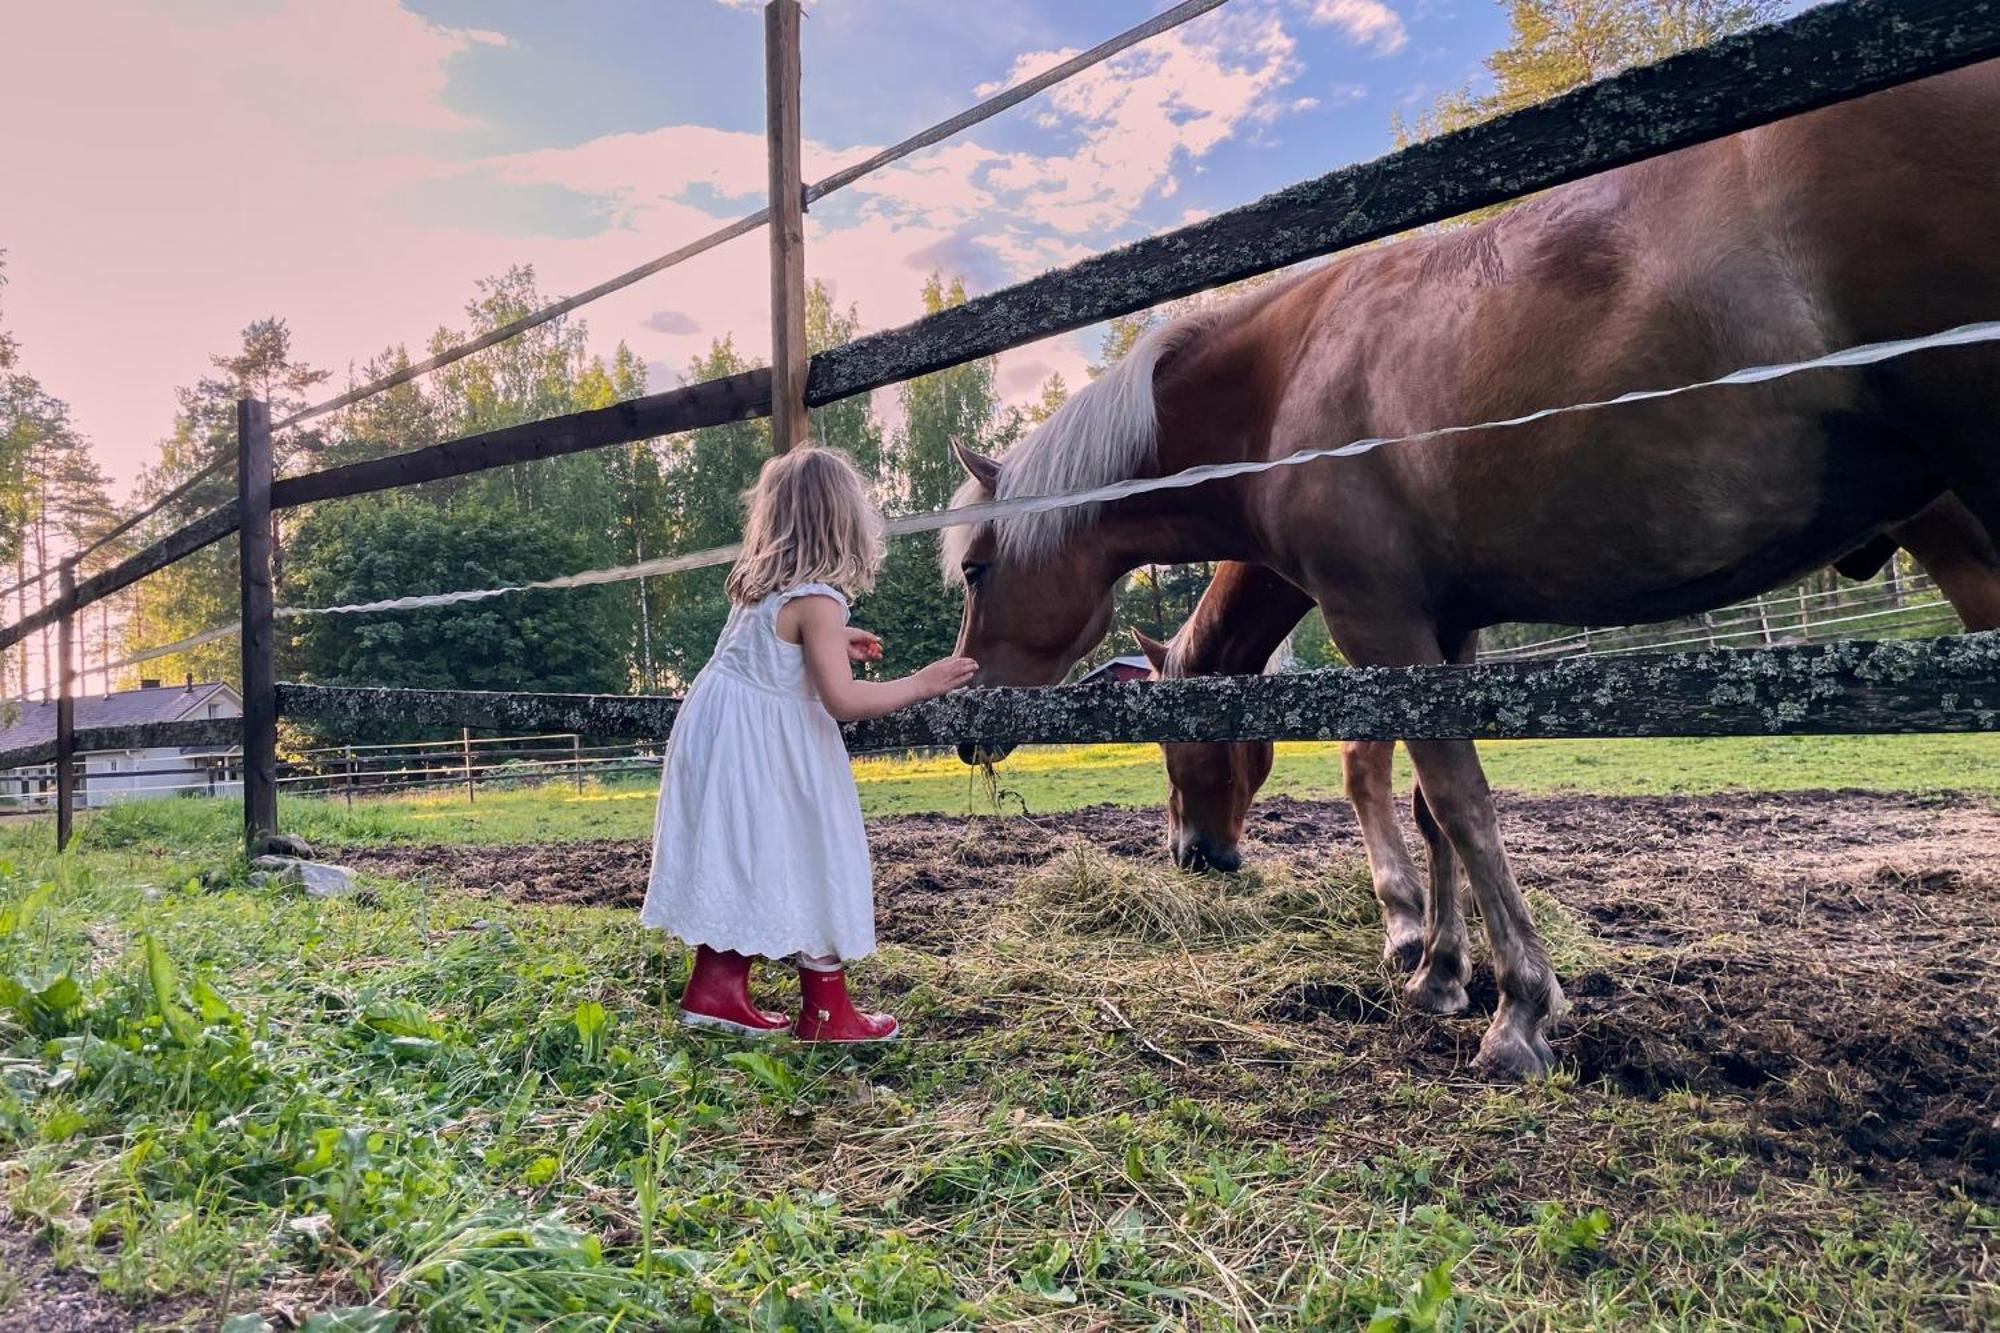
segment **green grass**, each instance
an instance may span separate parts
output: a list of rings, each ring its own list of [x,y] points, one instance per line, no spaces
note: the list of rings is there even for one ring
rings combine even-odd
[[[1027,875],[1013,905],[945,953],[891,947],[864,969],[867,990],[889,994],[916,1038],[873,1051],[742,1047],[690,1035],[664,1020],[684,963],[627,912],[536,907],[376,883],[369,898],[322,902],[244,884],[223,829],[209,839],[22,860],[0,872],[0,1185],[15,1216],[123,1297],[190,1300],[185,1327],[216,1328],[224,1310],[319,1312],[318,1330],[389,1327],[353,1310],[393,1311],[408,1329],[1364,1328],[1971,1328],[2000,1316],[1986,1252],[2000,1212],[1959,1197],[1900,1192],[1826,1169],[1798,1177],[1760,1167],[1741,1108],[1688,1094],[1641,1101],[1560,1079],[1518,1090],[1399,1076],[1385,1051],[1401,1029],[1384,1022],[1305,1027],[1266,1016],[1267,1001],[1307,982],[1381,994],[1374,909],[1358,864],[1272,869],[1262,878],[1215,880],[1080,851]],[[1558,906],[1536,906],[1562,969],[1616,965]]]
[[[1938,736],[1487,742],[1479,748],[1494,786],[1528,793],[1701,794],[1732,790],[1860,789],[1919,792],[1952,790],[2000,796],[2000,736]],[[581,794],[561,781],[540,787],[482,791],[470,804],[458,788],[395,798],[363,798],[351,810],[340,800],[285,798],[280,809],[285,828],[313,840],[339,844],[390,842],[533,842],[650,836],[656,792],[654,779],[588,784]],[[1164,800],[1165,778],[1157,745],[1025,749],[996,768],[1000,809],[1049,813],[1103,803],[1153,806]],[[929,760],[863,759],[854,767],[867,814],[992,811],[995,798],[978,775],[950,756]],[[241,815],[236,802],[188,799],[142,803],[80,816],[86,841],[178,843],[227,838]],[[1334,798],[1341,794],[1338,747],[1330,744],[1282,743],[1267,793]],[[0,847],[47,839],[44,823],[27,822],[0,836]],[[1410,777],[1407,758],[1398,750],[1397,781],[1407,789]]]
[[[944,952],[890,947],[862,973],[918,1036],[888,1051],[742,1050],[665,1022],[684,962],[625,912],[528,906],[377,881],[365,898],[320,903],[245,883],[232,802],[175,799],[92,813],[80,853],[55,861],[43,822],[0,832],[0,1052],[0,1190],[14,1217],[128,1301],[183,1301],[185,1328],[216,1328],[223,1311],[319,1311],[316,1333],[389,1326],[339,1309],[393,1311],[406,1329],[873,1328],[1839,1328],[1980,1327],[2000,1318],[1989,1253],[2000,1210],[1961,1196],[1762,1166],[1756,1147],[1774,1132],[1735,1103],[1682,1093],[1646,1101],[1565,1080],[1514,1090],[1397,1075],[1404,1020],[1304,1027],[1269,1017],[1269,1000],[1298,989],[1384,998],[1375,913],[1359,863],[1268,867],[1262,876],[1216,880],[1082,851],[1024,875],[1010,906]],[[1690,791],[1839,787],[2000,792],[1992,738],[1502,743],[1481,747],[1497,784],[1519,790]],[[286,800],[286,828],[324,842],[540,841],[647,834],[652,783],[357,801]],[[1002,806],[1038,810],[1161,799],[1156,748],[1025,751],[999,769]],[[869,811],[991,809],[993,797],[951,760],[857,764]],[[1537,913],[1563,972],[1624,966],[1551,899]],[[1283,746],[1272,790],[1331,795],[1339,785],[1333,746]],[[0,1318],[23,1291],[0,1281]]]
[[[1921,792],[1949,789],[2000,795],[2000,736],[1938,735],[1482,742],[1478,750],[1494,787],[1530,793],[1585,791],[1606,794],[1703,794],[1731,790],[1860,789]],[[1164,773],[1158,746],[1121,745],[1029,750],[1011,757],[996,769],[1001,788],[1017,793],[1031,811],[1059,811],[1099,803],[1150,805],[1164,800]],[[955,757],[926,761],[864,761],[855,766],[865,809],[876,814],[963,810],[980,792]],[[1337,798],[1343,790],[1337,744],[1281,742],[1266,793]],[[1398,748],[1397,783],[1406,790],[1411,782],[1407,756]]]

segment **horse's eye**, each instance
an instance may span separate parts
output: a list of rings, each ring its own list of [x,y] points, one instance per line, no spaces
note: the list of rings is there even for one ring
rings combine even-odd
[[[988,567],[985,563],[970,561],[962,562],[961,570],[963,579],[968,586],[975,586]]]

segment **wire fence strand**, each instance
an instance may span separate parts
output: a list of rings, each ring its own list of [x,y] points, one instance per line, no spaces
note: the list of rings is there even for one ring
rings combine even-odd
[[[1858,345],[1794,361],[1747,367],[1720,376],[1660,389],[1635,390],[1613,397],[1544,408],[1511,417],[1431,429],[1398,436],[1361,438],[1339,446],[1299,451],[1278,458],[1196,466],[1162,476],[1136,478],[1068,492],[1016,497],[897,517],[884,525],[891,537],[1100,503],[1332,459],[1356,457],[1384,448],[1516,428],[1565,415],[1590,413],[1714,389],[1755,385],[1810,372],[1870,365],[1927,350],[2000,342],[2000,321],[1985,321],[1923,336]],[[732,563],[741,545],[729,544],[624,566],[596,569],[530,582],[316,607],[277,607],[273,613],[280,618],[403,611],[469,603],[528,591],[576,588],[623,582]],[[106,668],[112,670],[190,649],[240,631],[237,622],[132,655]]]

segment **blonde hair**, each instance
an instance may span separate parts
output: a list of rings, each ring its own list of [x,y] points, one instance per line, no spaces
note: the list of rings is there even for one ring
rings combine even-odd
[[[803,583],[822,582],[851,594],[871,591],[883,554],[883,521],[860,474],[843,454],[826,449],[802,445],[765,463],[756,485],[745,494],[748,516],[741,550],[726,582],[727,595],[736,604],[750,604]]]

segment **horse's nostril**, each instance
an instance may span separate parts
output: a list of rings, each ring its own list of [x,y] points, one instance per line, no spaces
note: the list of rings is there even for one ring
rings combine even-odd
[[[1232,873],[1238,870],[1241,864],[1241,853],[1234,846],[1226,848],[1209,848],[1205,855],[1210,868],[1221,872]]]

